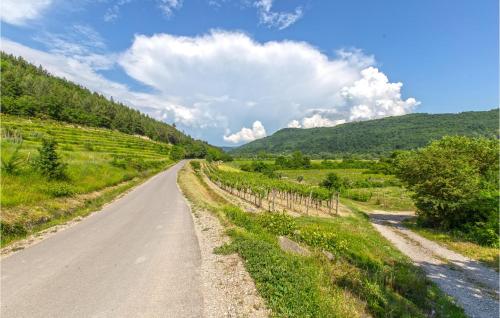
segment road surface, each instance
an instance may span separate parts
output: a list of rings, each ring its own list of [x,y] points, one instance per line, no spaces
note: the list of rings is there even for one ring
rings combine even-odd
[[[199,275],[200,253],[190,211],[176,183],[176,175],[184,163],[180,163],[151,179],[97,213],[39,243],[5,258],[1,262],[1,318],[16,317],[201,317],[203,310],[203,300]]]

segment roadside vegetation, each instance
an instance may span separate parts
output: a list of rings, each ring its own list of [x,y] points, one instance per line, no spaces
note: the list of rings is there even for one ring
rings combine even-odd
[[[208,185],[201,167],[193,163],[182,170],[179,176],[179,183],[184,193],[197,209],[207,209],[216,215],[227,228],[232,242],[215,250],[219,253],[238,253],[245,261],[246,268],[256,283],[257,288],[275,317],[428,317],[464,317],[462,310],[455,306],[436,286],[426,279],[423,273],[372,228],[365,215],[356,211],[348,217],[322,218],[306,216],[294,218],[278,212],[257,214],[246,212],[236,205],[223,198]],[[285,236],[301,244],[311,251],[311,255],[301,255],[283,251],[278,242],[278,236]]]
[[[500,152],[497,140],[484,138],[454,137],[446,137],[441,140],[433,142],[428,146],[414,151],[396,152],[392,155],[375,161],[347,159],[341,160],[312,160],[298,152],[290,156],[282,156],[272,159],[261,151],[255,160],[236,160],[220,167],[235,173],[239,169],[288,182],[325,188],[332,192],[340,192],[343,201],[364,210],[416,211],[417,218],[405,222],[413,230],[432,240],[443,243],[451,249],[498,269],[499,249],[499,239],[498,208],[499,204],[498,171],[498,156]]]
[[[169,157],[171,149],[170,145],[110,130],[75,126],[47,120],[29,119],[6,115],[1,115],[1,161],[2,167],[1,190],[1,235],[2,245],[68,218],[87,213],[89,205],[95,207],[98,202],[105,203],[104,197],[109,199],[168,166],[175,161]]]

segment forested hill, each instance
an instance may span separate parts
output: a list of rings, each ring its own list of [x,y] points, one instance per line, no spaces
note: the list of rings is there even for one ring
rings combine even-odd
[[[14,115],[46,118],[88,126],[113,129],[126,133],[146,136],[153,140],[181,145],[188,157],[204,157],[209,149],[219,152],[219,150],[201,141],[195,140],[179,131],[175,127],[154,119],[138,111],[108,99],[83,87],[66,80],[51,75],[41,67],[37,67],[20,58],[9,55],[1,52],[1,112]]]
[[[467,112],[456,114],[429,114],[419,113],[367,121],[348,123],[332,127],[314,128],[308,129],[288,128],[280,130],[272,135],[246,144],[231,151],[231,154],[244,156],[256,154],[262,151],[272,154],[284,154],[299,150],[308,155],[316,155],[341,156],[353,154],[374,157],[388,154],[395,150],[412,149],[424,146],[432,140],[439,139],[446,135],[457,135],[498,137],[499,119],[499,113],[498,109],[487,111]]]

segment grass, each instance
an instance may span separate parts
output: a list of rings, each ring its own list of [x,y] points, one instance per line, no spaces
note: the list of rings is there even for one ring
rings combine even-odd
[[[207,209],[219,217],[232,239],[231,243],[216,250],[219,254],[237,252],[245,261],[246,268],[254,280],[257,288],[275,317],[436,317],[465,317],[462,311],[432,283],[427,279],[422,271],[416,267],[373,228],[364,214],[354,211],[353,216],[332,218],[304,217],[293,218],[279,213],[254,214],[245,212],[237,206],[226,201],[208,187],[201,176],[194,173],[188,165],[179,174],[179,185],[190,201],[197,207]],[[313,256],[303,256],[287,253],[281,250],[277,242],[277,235],[284,235],[309,247]],[[325,249],[335,256],[331,262],[323,253]]]
[[[64,221],[83,212],[93,202],[99,202],[104,199],[110,199],[116,195],[133,185],[164,169],[173,162],[168,157],[170,146],[135,136],[125,134],[110,130],[80,127],[47,120],[21,118],[14,116],[1,115],[1,158],[9,158],[18,148],[20,161],[12,173],[2,173],[0,202],[2,209],[1,221],[2,227],[2,246],[51,224]],[[38,172],[33,165],[43,138],[52,138],[58,142],[57,151],[61,159],[66,165],[66,178],[62,180],[49,180]]]
[[[472,242],[466,241],[450,232],[444,232],[440,230],[422,227],[417,224],[414,219],[407,219],[404,223],[409,229],[430,240],[443,244],[448,248],[475,260],[482,262],[486,265],[494,269],[498,272],[499,270],[499,266],[500,248],[482,246]]]

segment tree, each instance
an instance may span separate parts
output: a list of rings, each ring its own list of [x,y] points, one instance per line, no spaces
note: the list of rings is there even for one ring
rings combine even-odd
[[[449,229],[456,228],[466,229],[467,224],[480,227],[488,225],[498,231],[498,219],[499,187],[498,182],[500,146],[496,139],[460,137],[454,137],[446,137],[438,141],[433,142],[428,146],[419,150],[399,154],[396,161],[398,177],[415,193],[414,198],[420,221],[427,225]]]
[[[39,156],[35,163],[36,168],[45,176],[49,179],[62,179],[66,178],[65,170],[66,166],[60,159],[56,151],[57,146],[57,142],[52,139],[42,139],[42,146],[38,149],[39,153]]]
[[[343,179],[335,173],[334,174],[333,172],[328,174],[324,180],[320,183],[320,186],[331,190],[335,190],[340,191],[345,185],[345,183]]]
[[[175,161],[177,161],[185,158],[185,151],[183,147],[179,145],[174,145],[171,150],[170,153],[170,158]]]
[[[284,156],[280,156],[275,159],[275,165],[277,166],[284,167],[282,168],[287,167],[288,163],[286,157]]]

